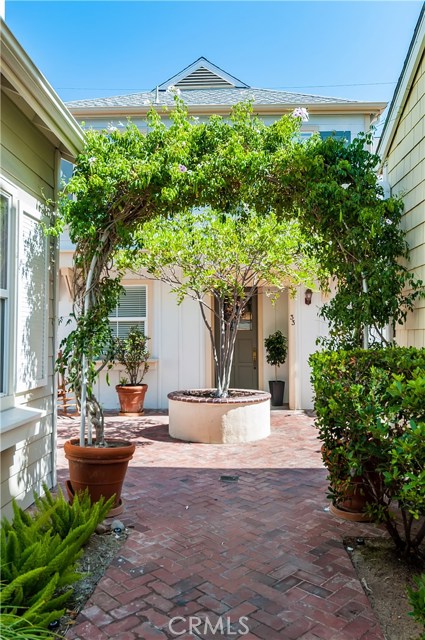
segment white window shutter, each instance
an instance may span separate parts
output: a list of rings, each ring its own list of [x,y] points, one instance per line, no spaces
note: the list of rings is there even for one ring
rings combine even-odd
[[[47,349],[48,295],[48,250],[47,239],[38,220],[24,210],[20,218],[18,276],[17,320],[17,338],[16,343],[17,359],[16,392],[27,391],[45,385],[47,381]]]

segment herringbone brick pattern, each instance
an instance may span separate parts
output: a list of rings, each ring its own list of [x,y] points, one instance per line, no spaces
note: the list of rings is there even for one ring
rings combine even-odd
[[[382,640],[383,636],[342,543],[344,535],[374,535],[374,525],[345,523],[326,512],[326,473],[323,467],[312,419],[301,413],[272,410],[272,436],[262,441],[240,445],[215,445],[183,443],[168,437],[167,416],[157,413],[130,420],[111,415],[107,419],[109,435],[134,440],[137,444],[136,454],[130,464],[124,489],[125,511],[121,518],[130,529],[129,536],[67,636],[75,640],[193,639],[244,638],[248,640]],[[62,451],[63,441],[78,432],[78,420],[61,417],[59,428],[58,476],[62,484],[68,476]]]

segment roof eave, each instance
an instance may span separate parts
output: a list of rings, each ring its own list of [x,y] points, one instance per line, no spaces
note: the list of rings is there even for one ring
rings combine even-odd
[[[1,70],[3,75],[25,101],[35,114],[34,123],[42,129],[47,128],[54,136],[57,142],[57,147],[64,158],[72,162],[84,146],[85,135],[80,126],[46,79],[32,61],[1,18]]]
[[[397,130],[404,107],[407,100],[419,65],[425,49],[425,3],[424,3],[416,25],[414,33],[409,48],[389,109],[381,136],[378,146],[377,151],[381,158],[381,168],[385,164],[387,156],[390,150],[393,139]]]
[[[167,111],[163,111],[164,105],[156,105],[146,106],[137,106],[125,107],[121,106],[111,107],[112,106],[90,108],[86,107],[70,107],[71,113],[79,119],[85,117],[90,118],[115,117],[119,116],[124,117],[136,116],[141,117],[146,116],[152,107],[160,109],[161,115],[165,115],[173,110],[173,106],[167,106]],[[303,104],[310,113],[324,113],[335,114],[344,113],[365,114],[378,117],[388,105],[383,102],[376,103],[366,102],[353,102],[351,103],[318,103]],[[263,115],[277,115],[289,112],[300,106],[299,102],[281,104],[253,104],[253,112]],[[233,105],[219,105],[210,104],[206,105],[187,105],[189,115],[209,115],[213,114],[226,115],[230,113]]]

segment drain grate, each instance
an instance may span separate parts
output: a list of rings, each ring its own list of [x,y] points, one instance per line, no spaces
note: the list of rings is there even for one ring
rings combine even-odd
[[[237,475],[221,475],[220,477],[220,481],[225,482],[236,482],[239,480],[239,476]]]

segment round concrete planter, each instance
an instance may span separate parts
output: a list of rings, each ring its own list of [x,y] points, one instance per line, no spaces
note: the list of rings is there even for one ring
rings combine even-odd
[[[270,433],[270,394],[262,391],[252,391],[241,390],[241,396],[235,395],[235,390],[232,390],[232,397],[226,398],[207,397],[199,395],[201,391],[209,392],[213,390],[194,390],[192,396],[190,390],[185,391],[175,391],[168,394],[169,406],[169,432],[172,437],[185,441],[218,444],[227,444],[248,442],[257,440],[267,437]]]

